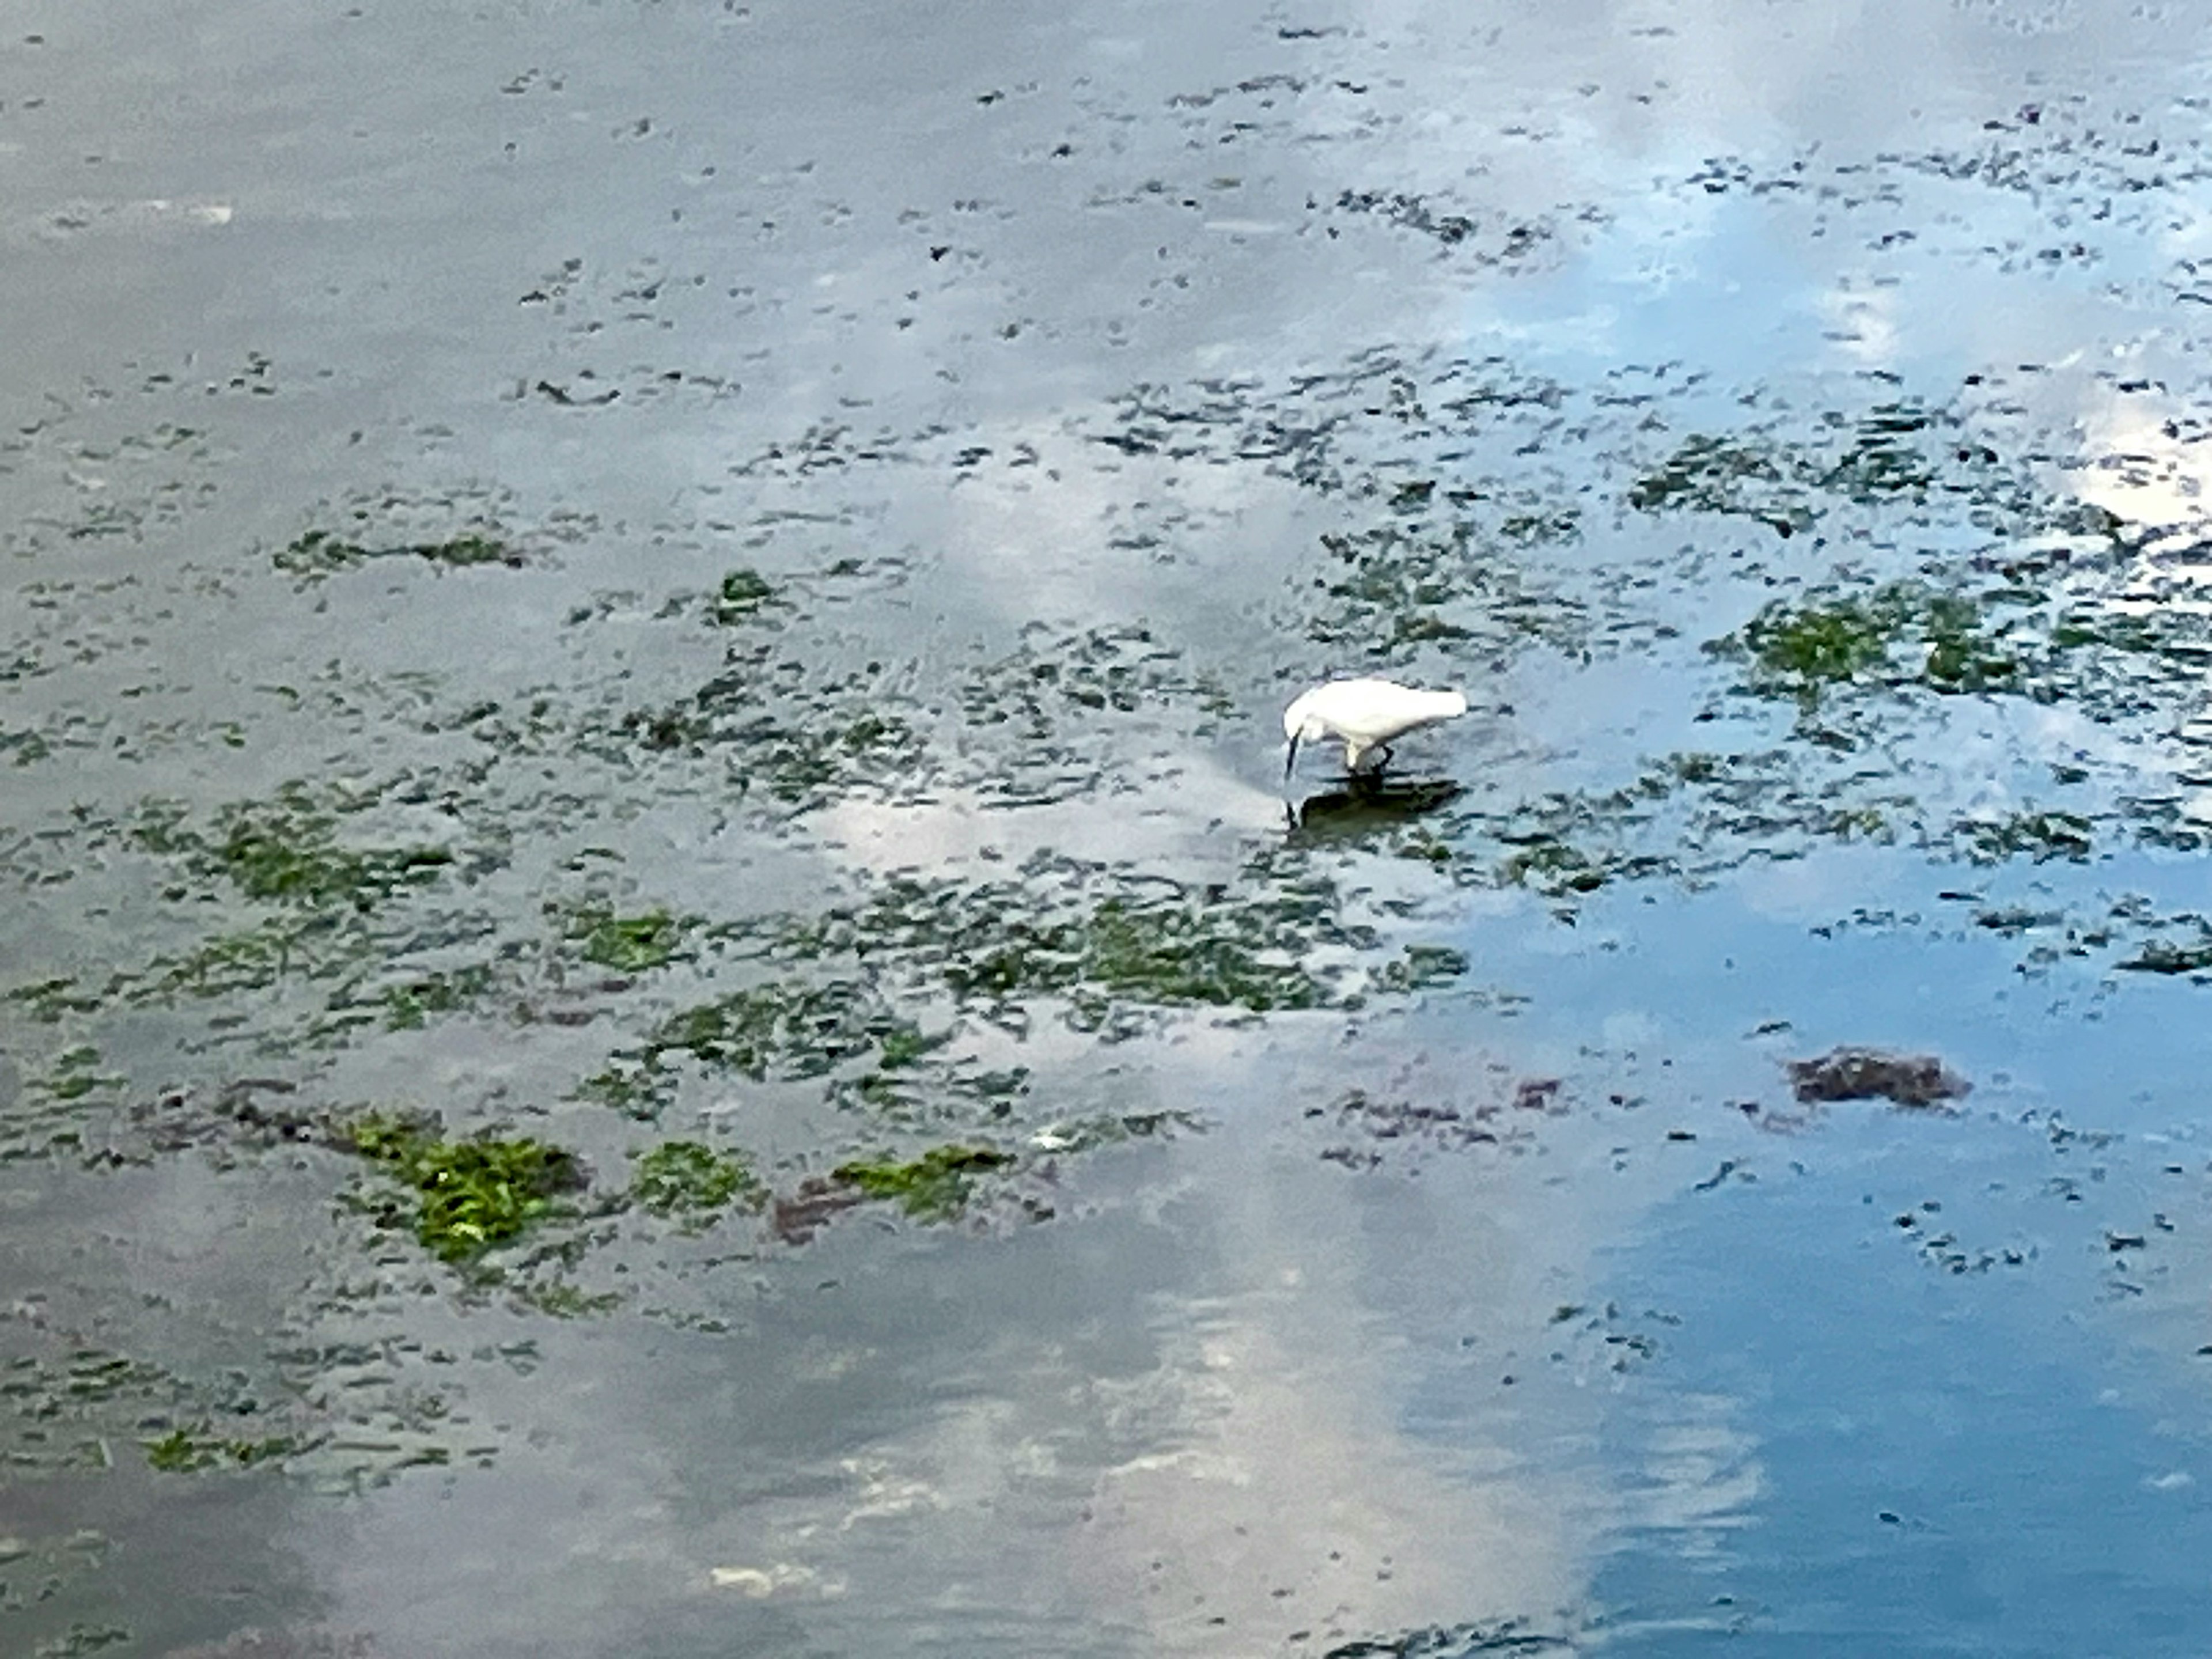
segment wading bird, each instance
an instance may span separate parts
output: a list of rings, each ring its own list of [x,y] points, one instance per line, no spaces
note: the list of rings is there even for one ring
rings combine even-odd
[[[1379,770],[1391,757],[1390,740],[1421,726],[1463,714],[1468,704],[1461,692],[1425,690],[1374,678],[1337,679],[1305,691],[1289,704],[1283,717],[1287,744],[1284,779],[1287,786],[1300,744],[1334,738],[1344,741],[1346,769],[1354,774]]]

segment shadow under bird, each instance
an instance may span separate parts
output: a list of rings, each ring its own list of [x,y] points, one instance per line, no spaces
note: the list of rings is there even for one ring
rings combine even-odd
[[[1283,716],[1287,743],[1284,781],[1288,783],[1300,744],[1335,738],[1343,742],[1346,769],[1354,775],[1379,770],[1392,758],[1391,741],[1417,728],[1462,715],[1468,705],[1460,691],[1421,690],[1378,678],[1336,679],[1305,691],[1289,704]]]

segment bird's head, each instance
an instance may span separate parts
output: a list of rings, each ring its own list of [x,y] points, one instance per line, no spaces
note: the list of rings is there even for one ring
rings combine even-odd
[[[1318,741],[1328,734],[1327,724],[1312,710],[1316,692],[1310,691],[1294,699],[1284,712],[1283,723],[1286,743],[1284,777],[1286,787],[1294,768],[1297,750],[1301,744]]]

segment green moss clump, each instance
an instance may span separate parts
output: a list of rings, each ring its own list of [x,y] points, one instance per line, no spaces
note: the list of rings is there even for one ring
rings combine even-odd
[[[520,1307],[561,1319],[577,1319],[607,1315],[621,1304],[621,1294],[612,1291],[591,1292],[567,1280],[553,1279],[513,1285],[508,1292],[514,1303]]]
[[[443,567],[465,567],[495,564],[519,566],[523,561],[510,544],[486,533],[467,532],[437,542],[370,545],[348,540],[330,532],[316,530],[307,532],[272,555],[276,569],[308,579],[317,579],[377,559],[412,556]]]
[[[425,847],[370,851],[340,849],[331,842],[329,820],[288,813],[281,809],[264,815],[249,809],[231,809],[221,824],[222,837],[212,852],[229,878],[250,897],[310,905],[345,902],[367,909],[395,891],[431,879],[453,861],[447,849]]]
[[[419,1243],[444,1261],[460,1266],[520,1237],[532,1224],[556,1212],[561,1195],[583,1188],[586,1179],[580,1161],[566,1150],[530,1139],[483,1136],[465,1140],[446,1140],[422,1120],[370,1112],[333,1128],[332,1142],[379,1165],[414,1194],[412,1226]]]
[[[870,1198],[897,1202],[908,1214],[919,1219],[940,1220],[955,1218],[966,1205],[975,1177],[1013,1164],[1012,1155],[990,1148],[951,1145],[933,1148],[916,1158],[903,1163],[887,1160],[854,1160],[840,1165],[831,1172],[835,1179],[855,1188]]]
[[[1341,924],[1334,889],[1320,878],[1255,871],[1249,887],[1189,887],[1171,881],[1124,878],[1085,866],[1054,862],[1036,866],[1030,881],[975,884],[896,878],[867,907],[835,913],[793,933],[786,945],[794,955],[841,950],[875,961],[893,958],[1009,1024],[1024,1019],[1020,1003],[1036,995],[1064,996],[1076,1027],[1096,1030],[1113,1022],[1117,1008],[1208,1006],[1260,1012],[1325,1006],[1337,1000],[1336,970],[1310,963],[1316,946],[1374,945],[1372,932]],[[1084,890],[1103,878],[1115,890],[1092,898]]]
[[[213,936],[183,957],[158,958],[144,995],[153,1001],[176,995],[210,997],[270,987],[315,960],[301,948],[301,929],[289,919]]]
[[[625,973],[639,973],[665,966],[675,957],[691,924],[659,908],[632,916],[623,916],[605,907],[580,908],[570,919],[567,934],[586,960]]]
[[[643,1121],[653,1118],[672,1097],[678,1081],[669,1067],[670,1056],[685,1054],[711,1069],[743,1074],[757,1081],[824,1077],[845,1062],[880,1048],[887,1063],[906,1064],[933,1046],[909,1024],[891,1015],[866,982],[843,978],[818,984],[792,979],[765,983],[671,1014],[649,1032],[640,1047],[617,1056],[611,1066],[580,1084],[579,1093]]]
[[[1687,510],[1748,517],[1785,538],[1810,528],[1814,519],[1789,456],[1765,443],[1692,434],[1665,462],[1632,483],[1626,496],[1631,507],[1647,513]]]
[[[1376,988],[1386,991],[1408,993],[1445,984],[1466,975],[1472,963],[1462,951],[1447,947],[1416,945],[1405,947],[1400,959],[1384,964],[1374,976]]]
[[[1923,407],[1907,402],[1875,406],[1853,424],[1851,440],[1832,463],[1817,475],[1821,489],[1862,504],[1876,504],[1895,496],[1921,497],[1938,482],[1937,471],[1926,453],[1911,439],[1935,426],[1935,417]]]
[[[386,1029],[395,1030],[422,1029],[431,1017],[460,1011],[482,997],[492,984],[492,969],[479,963],[448,972],[432,973],[380,989],[377,1000],[383,1010]]]
[[[922,1030],[918,1024],[899,1022],[884,1030],[880,1035],[877,1065],[886,1073],[911,1066],[932,1053],[945,1046],[952,1038],[950,1030],[932,1035]]]
[[[1241,915],[1236,908],[1114,897],[1095,906],[1077,939],[1082,991],[1093,987],[1107,994],[1152,1003],[1241,1007],[1256,1012],[1319,1006],[1328,994],[1297,957],[1282,950],[1265,910],[1249,906]]]
[[[633,740],[649,751],[662,752],[696,749],[714,740],[718,732],[713,720],[696,708],[686,705],[673,705],[658,708],[634,710],[625,715],[617,727],[619,736]]]
[[[418,846],[362,849],[341,847],[337,841],[337,819],[298,784],[290,784],[270,801],[233,804],[217,814],[211,836],[189,828],[176,808],[159,803],[143,811],[133,839],[148,852],[178,859],[197,875],[228,880],[250,898],[312,908],[348,906],[364,913],[401,891],[435,880],[454,863],[454,854],[444,847]]]
[[[1887,603],[1845,600],[1791,610],[1785,607],[1764,612],[1746,627],[1742,640],[1757,667],[1767,674],[1806,684],[1848,681],[1883,662],[1906,621],[1900,607]]]
[[[220,1467],[248,1468],[289,1455],[300,1448],[292,1437],[278,1436],[256,1439],[223,1437],[212,1433],[205,1422],[189,1428],[179,1426],[166,1436],[141,1443],[149,1467],[161,1473],[193,1473]]]
[[[57,1024],[67,1016],[97,1012],[106,1005],[106,998],[86,992],[74,976],[58,976],[9,989],[0,1000],[25,1007],[33,1018],[43,1024]]]
[[[2209,930],[2197,940],[2183,943],[2158,939],[2145,942],[2135,956],[2116,964],[2121,969],[2172,975],[2197,975],[2212,969],[2212,930]]]
[[[1390,657],[1405,649],[1438,641],[1459,641],[1461,650],[1498,651],[1539,640],[1571,650],[1579,645],[1588,623],[1579,603],[1539,586],[1520,565],[1517,546],[1527,537],[1483,538],[1472,523],[1456,519],[1446,525],[1388,523],[1355,532],[1324,534],[1321,544],[1332,560],[1314,580],[1316,609],[1305,631],[1316,644]],[[1524,514],[1512,522],[1533,524]]]
[[[1785,538],[1811,529],[1816,519],[1814,502],[1822,495],[1874,507],[1899,497],[1922,498],[1940,482],[1936,465],[1916,438],[1935,427],[1937,418],[1917,404],[1897,403],[1875,407],[1852,422],[1832,416],[1831,426],[1849,431],[1840,446],[1789,443],[1756,434],[1737,438],[1695,434],[1683,441],[1670,457],[1631,485],[1627,504],[1643,512],[1693,510],[1749,518]]]
[[[97,1091],[118,1090],[125,1081],[124,1078],[98,1071],[100,1056],[97,1048],[88,1045],[76,1045],[55,1056],[51,1071],[34,1085],[52,1101],[66,1103],[81,1101]]]
[[[681,1218],[689,1225],[704,1225],[736,1199],[757,1192],[758,1184],[742,1158],[717,1152],[701,1142],[678,1139],[663,1142],[636,1158],[630,1188],[631,1200],[654,1215]]]
[[[1868,679],[1895,686],[1917,683],[1946,695],[2023,690],[2024,667],[2017,654],[1991,634],[1992,611],[2000,602],[2019,603],[2021,596],[2006,592],[1978,596],[1936,590],[1919,581],[1887,583],[1861,593],[1818,598],[1796,605],[1780,601],[1764,609],[1738,633],[1714,641],[1707,647],[1716,654],[1747,657],[1754,691],[1793,696],[1809,708],[1826,688]],[[1918,663],[1899,656],[1897,647],[1911,641],[1923,647]]]
[[[725,576],[710,605],[708,617],[716,626],[734,627],[752,619],[776,595],[776,588],[756,570],[742,567]]]
[[[594,1101],[641,1121],[651,1121],[673,1098],[677,1080],[660,1066],[656,1057],[648,1055],[643,1059],[624,1059],[580,1081],[574,1091],[576,1098]]]
[[[1996,863],[2025,854],[2039,863],[2061,858],[2079,862],[2088,859],[2094,848],[2094,825],[2090,819],[2069,812],[2021,811],[2000,820],[1968,822],[1960,826],[1968,841],[1968,855],[1978,863]]]
[[[864,708],[816,726],[763,725],[745,730],[742,777],[746,787],[758,786],[775,799],[794,805],[811,805],[857,785],[887,782],[921,745],[918,732],[902,719]]]
[[[1985,632],[1987,620],[1984,607],[1962,595],[1945,593],[1926,596],[1920,617],[1920,632],[1928,647],[1923,674],[1929,685],[1947,694],[2019,690],[2023,666],[2016,656],[1990,641]]]
[[[1563,841],[1547,839],[1535,842],[1509,855],[1500,866],[1500,878],[1507,884],[1528,887],[1554,897],[1591,893],[1605,885],[1610,876],[1606,866]]]
[[[842,1061],[868,1051],[887,1021],[864,985],[846,980],[818,985],[785,980],[760,986],[671,1015],[647,1038],[647,1059],[653,1063],[668,1052],[687,1052],[706,1065],[763,1080],[773,1075],[802,1079],[824,1075]]]

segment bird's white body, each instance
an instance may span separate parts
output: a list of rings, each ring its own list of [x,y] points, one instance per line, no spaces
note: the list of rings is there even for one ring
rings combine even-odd
[[[1425,690],[1374,677],[1334,680],[1301,694],[1285,709],[1284,728],[1289,746],[1286,775],[1299,744],[1333,738],[1343,741],[1346,769],[1358,773],[1377,750],[1387,759],[1389,741],[1417,728],[1464,714],[1468,707],[1465,696],[1456,690]]]

